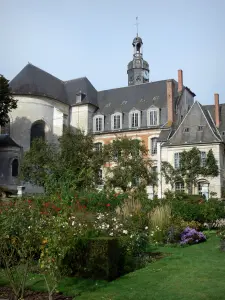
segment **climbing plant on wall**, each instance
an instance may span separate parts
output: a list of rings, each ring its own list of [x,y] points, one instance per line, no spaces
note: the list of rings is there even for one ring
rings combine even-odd
[[[164,177],[167,184],[170,183],[173,189],[175,182],[179,181],[183,181],[189,194],[191,194],[194,186],[196,186],[197,180],[200,176],[209,176],[214,177],[218,176],[219,172],[218,165],[213,153],[212,149],[208,152],[206,158],[201,158],[201,154],[200,150],[195,147],[188,151],[184,150],[184,151],[180,153],[179,167],[175,168],[168,162],[162,162],[161,171]]]

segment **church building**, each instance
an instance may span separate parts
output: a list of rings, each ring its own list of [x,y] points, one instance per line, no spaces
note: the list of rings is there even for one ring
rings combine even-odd
[[[219,101],[215,100],[215,105],[203,106],[194,101],[195,94],[183,83],[183,70],[178,70],[177,79],[166,79],[153,82],[149,81],[150,73],[149,64],[143,57],[143,40],[137,35],[132,41],[133,57],[127,67],[127,86],[108,90],[98,91],[86,77],[63,81],[29,63],[9,83],[15,98],[18,102],[18,107],[10,113],[10,123],[0,132],[9,134],[8,138],[17,150],[10,153],[10,165],[16,158],[20,164],[21,151],[28,151],[32,140],[36,137],[43,137],[49,142],[57,142],[58,137],[62,135],[65,126],[83,129],[86,133],[91,132],[94,136],[97,149],[119,137],[125,135],[130,138],[142,140],[149,150],[149,156],[154,162],[154,168],[159,172],[159,183],[157,187],[148,186],[147,190],[150,198],[154,195],[162,197],[165,190],[170,187],[161,179],[160,170],[161,161],[166,160],[173,162],[175,153],[181,152],[186,147],[198,146],[211,148],[213,143],[216,156],[220,163],[220,167],[223,168],[223,157],[225,124],[225,105],[219,105]],[[214,189],[219,197],[224,184],[221,172],[212,188],[208,183],[208,189]],[[15,186],[15,177],[11,174],[7,179],[7,184]],[[183,134],[183,127],[190,127],[189,134]],[[203,127],[201,133],[195,133],[193,127],[197,130],[199,125]],[[34,191],[34,187],[26,185],[26,191]],[[183,186],[179,183],[175,187],[181,190]],[[2,178],[6,178],[2,172]],[[197,192],[201,192],[200,188]]]

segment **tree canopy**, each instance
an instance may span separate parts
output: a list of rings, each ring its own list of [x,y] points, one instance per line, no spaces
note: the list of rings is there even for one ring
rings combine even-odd
[[[9,117],[8,115],[10,111],[17,108],[17,100],[14,99],[10,88],[9,85],[9,80],[7,80],[4,76],[0,74],[0,126],[3,126],[9,122]]]

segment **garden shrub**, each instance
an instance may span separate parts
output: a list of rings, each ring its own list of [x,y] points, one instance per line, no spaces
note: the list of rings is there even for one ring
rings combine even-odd
[[[182,232],[181,237],[180,245],[190,245],[200,243],[206,241],[206,236],[201,232],[199,232],[195,229],[188,227]]]
[[[75,240],[73,245],[66,255],[63,261],[63,266],[69,270],[72,275],[77,275],[90,278],[97,279],[112,280],[119,277],[119,263],[123,260],[119,259],[123,252],[119,249],[120,245],[117,238],[105,237],[98,237],[96,238],[84,238]]]

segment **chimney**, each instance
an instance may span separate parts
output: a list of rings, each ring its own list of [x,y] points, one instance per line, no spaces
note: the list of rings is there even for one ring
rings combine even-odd
[[[219,127],[220,123],[220,113],[219,98],[219,94],[215,93],[214,95],[215,109],[215,124],[217,128]]]
[[[167,80],[167,101],[168,117],[168,125],[171,126],[174,120],[174,81],[172,80]]]
[[[178,93],[182,91],[183,87],[183,71],[182,70],[178,70]]]

